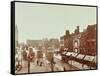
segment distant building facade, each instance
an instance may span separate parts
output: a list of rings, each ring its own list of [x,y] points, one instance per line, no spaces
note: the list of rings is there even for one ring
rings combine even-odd
[[[28,46],[37,47],[42,46],[43,43],[42,40],[27,40],[27,42],[26,42]]]

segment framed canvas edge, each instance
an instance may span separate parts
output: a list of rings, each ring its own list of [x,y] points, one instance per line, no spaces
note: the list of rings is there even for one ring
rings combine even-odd
[[[13,0],[11,3],[11,59],[10,63],[11,61],[10,69],[10,73],[14,75],[15,75],[15,2]]]
[[[96,5],[85,5],[75,4],[71,4],[57,3],[41,2],[38,2],[26,1],[11,1],[11,54],[10,58],[11,56],[10,65],[10,73],[13,75],[17,75],[30,74],[36,74],[49,73],[55,73],[64,72],[66,71],[62,71],[48,72],[40,72],[26,73],[15,74],[15,2],[24,3],[29,3],[42,4],[58,5],[62,5],[73,6],[77,6],[90,7],[95,7],[96,9],[96,25],[97,23],[96,28],[96,56],[97,54],[96,59],[97,59],[96,63],[97,61],[96,65],[97,63],[96,69],[91,69],[77,70],[68,70],[67,72],[81,71],[87,71],[88,70],[89,71],[94,70],[98,70],[98,6]]]

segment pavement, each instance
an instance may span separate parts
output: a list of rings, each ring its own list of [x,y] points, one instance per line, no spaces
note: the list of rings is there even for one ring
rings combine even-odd
[[[62,62],[61,60],[61,56],[59,55],[54,55],[54,60],[55,64],[53,66],[54,71],[66,71],[73,70],[77,70],[79,69],[70,64]],[[30,73],[39,72],[51,72],[51,67],[50,63],[47,63],[47,59],[46,61],[45,56],[42,60],[43,64],[42,66],[37,65],[36,60],[37,60],[36,58],[33,63],[32,61],[30,64]],[[22,69],[20,71],[16,72],[17,74],[24,73],[28,73],[28,62],[23,60],[22,61]]]
[[[30,65],[30,73],[43,72],[51,72],[51,68],[50,64],[48,64],[44,62],[46,61],[44,60],[43,62],[46,64],[44,64],[41,66],[37,65],[36,62],[35,60],[35,62],[31,62]],[[54,60],[56,64],[52,65],[54,66],[54,71],[64,71],[64,66],[66,70],[67,71],[71,70],[75,70],[78,69],[74,67],[69,64],[65,63],[64,63],[60,60],[56,58],[54,58]],[[16,72],[17,74],[24,73],[28,73],[28,62],[27,61],[23,61],[22,63],[23,67],[20,71]]]

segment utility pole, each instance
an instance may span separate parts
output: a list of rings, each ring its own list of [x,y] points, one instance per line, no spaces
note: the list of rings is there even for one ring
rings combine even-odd
[[[51,66],[51,70],[53,73],[54,69],[54,65],[53,67],[54,63],[54,58],[52,56]]]
[[[34,56],[34,54],[32,48],[29,48],[29,51],[27,59],[28,61],[28,73],[30,73],[30,64]]]
[[[28,73],[30,73],[30,60],[28,60]]]

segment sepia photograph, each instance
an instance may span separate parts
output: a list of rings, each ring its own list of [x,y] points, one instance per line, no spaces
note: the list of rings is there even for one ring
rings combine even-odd
[[[15,67],[15,74],[43,73],[56,72],[64,72],[73,71],[92,70],[96,70],[97,68],[97,7],[95,6],[67,4],[46,3],[30,2],[25,2],[15,1],[14,4],[15,10],[14,8],[15,14],[15,24],[13,25],[15,28],[15,51],[14,57],[15,61],[15,64],[13,64]]]

